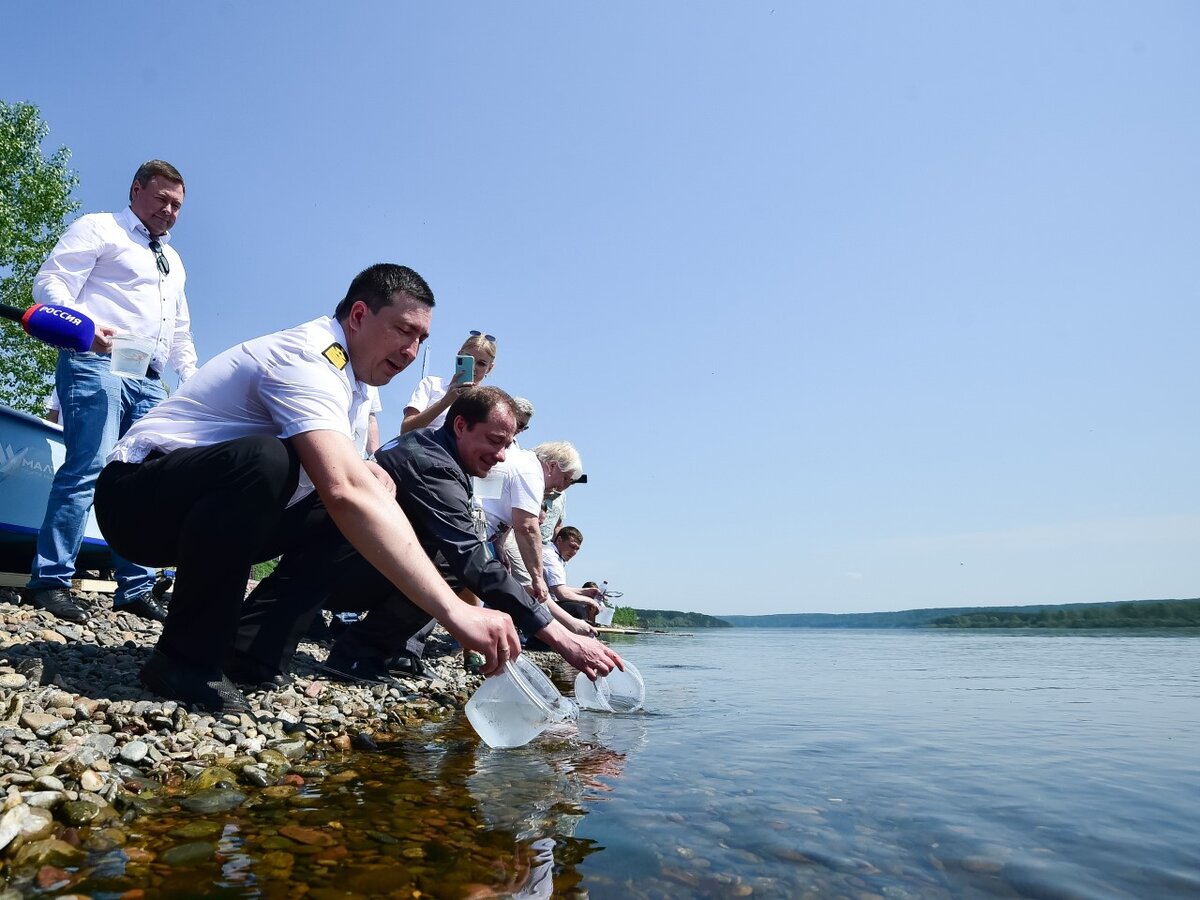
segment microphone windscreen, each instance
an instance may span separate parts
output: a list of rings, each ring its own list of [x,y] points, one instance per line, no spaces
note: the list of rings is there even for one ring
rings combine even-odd
[[[29,335],[55,347],[82,352],[90,351],[95,335],[95,324],[90,318],[78,311],[59,306],[46,304],[35,304],[26,311],[21,320],[22,327]]]

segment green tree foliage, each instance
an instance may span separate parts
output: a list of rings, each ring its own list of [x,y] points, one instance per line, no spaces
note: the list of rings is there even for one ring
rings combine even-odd
[[[633,609],[642,628],[723,628],[732,627],[729,623],[721,619],[695,612],[685,612],[670,610]]]
[[[252,566],[251,577],[253,580],[260,581],[265,579],[274,571],[278,564],[280,558],[276,558]]]
[[[623,606],[615,608],[613,616],[612,625],[622,627],[638,627],[638,617],[636,611],[632,608]]]
[[[46,158],[40,148],[49,131],[36,106],[24,103],[8,103],[0,100],[0,303],[27,309],[32,303],[31,289],[34,275],[65,228],[67,219],[80,205],[70,196],[79,179],[67,166],[70,153],[64,146]],[[41,416],[57,358],[57,350],[25,336],[17,324],[6,321],[0,326],[0,402]]]
[[[970,614],[945,616],[932,622],[935,627],[950,628],[1147,628],[1200,627],[1200,599],[1108,604],[1081,608],[998,614],[994,611],[982,611]]]

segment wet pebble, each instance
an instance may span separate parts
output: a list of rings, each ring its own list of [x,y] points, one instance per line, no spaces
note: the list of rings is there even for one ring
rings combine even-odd
[[[246,766],[241,771],[241,780],[249,785],[257,787],[266,787],[272,784],[272,778],[266,770],[257,766]]]
[[[190,840],[215,837],[219,835],[223,829],[223,825],[219,822],[213,821],[191,821],[172,829],[167,833],[173,837]]]
[[[121,760],[131,764],[136,764],[142,761],[146,756],[149,750],[149,746],[144,742],[140,740],[133,740],[121,748],[119,755]]]
[[[35,881],[39,889],[45,891],[57,890],[66,886],[71,882],[72,876],[70,872],[54,866],[44,865],[38,870]]]
[[[227,811],[241,806],[247,800],[247,795],[232,789],[224,788],[204,788],[181,801],[181,805],[190,812],[206,814]]]
[[[191,865],[205,861],[211,858],[216,851],[216,845],[206,841],[193,841],[176,846],[165,851],[159,858],[161,862],[174,867]]]
[[[76,826],[86,825],[94,821],[102,808],[95,803],[87,800],[65,801],[58,810],[58,814],[66,823]]]
[[[993,874],[1001,871],[1004,867],[1004,863],[999,860],[982,856],[966,856],[961,861],[961,865],[964,870],[971,872],[985,874]]]

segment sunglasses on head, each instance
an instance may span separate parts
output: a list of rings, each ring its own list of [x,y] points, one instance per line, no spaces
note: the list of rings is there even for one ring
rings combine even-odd
[[[482,337],[487,340],[494,343],[497,339],[494,335],[485,333],[478,330],[472,330],[468,333],[473,337]]]
[[[163,252],[161,243],[156,239],[149,240],[149,247],[155,255],[157,268],[163,276],[169,275],[170,269],[169,261]]]

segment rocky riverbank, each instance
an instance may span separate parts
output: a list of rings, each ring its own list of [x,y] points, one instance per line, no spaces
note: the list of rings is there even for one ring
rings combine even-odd
[[[424,720],[443,716],[462,706],[480,679],[463,670],[461,654],[433,636],[424,678],[399,678],[391,685],[360,686],[331,682],[314,668],[326,656],[323,647],[304,642],[296,659],[296,682],[283,689],[247,693],[254,715],[202,715],[153,695],[140,685],[138,674],[160,633],[161,625],[111,610],[107,596],[83,595],[91,617],[82,625],[62,621],[41,610],[16,604],[14,593],[0,597],[0,787],[6,795],[0,821],[0,847],[6,875],[29,871],[43,890],[87,850],[122,839],[119,823],[162,806],[165,800],[196,812],[218,812],[238,806],[256,789],[275,790],[316,778],[339,777],[325,762],[350,749],[370,749]]]

